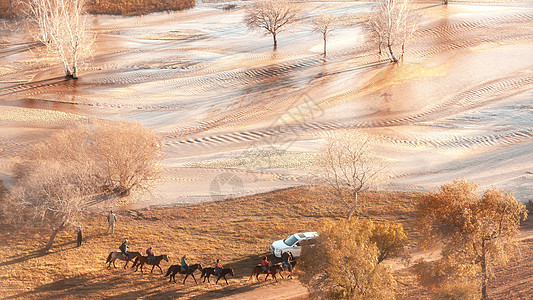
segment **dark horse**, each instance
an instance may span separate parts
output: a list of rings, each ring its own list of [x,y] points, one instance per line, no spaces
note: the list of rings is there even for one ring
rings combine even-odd
[[[280,274],[281,277],[281,271],[282,273],[283,269],[280,264],[275,264],[270,267],[270,272],[268,271],[263,270],[263,266],[262,265],[258,265],[254,266],[252,273],[249,280],[251,280],[254,275],[255,275],[257,280],[259,281],[258,275],[262,274],[267,274],[266,278],[265,276],[265,281],[267,280],[268,276],[269,275],[273,275],[272,276],[277,282],[276,274]]]
[[[226,277],[227,274],[234,276],[234,272],[232,268],[231,267],[229,268],[223,268],[219,274],[220,275],[216,275],[214,271],[214,268],[205,268],[202,270],[202,274],[200,278],[204,278],[203,282],[205,283],[206,278],[209,283],[209,278],[212,274],[213,275],[218,277],[216,281],[217,284],[219,280],[219,279],[224,278],[226,282],[227,285],[228,283]]]
[[[200,264],[194,264],[187,267],[187,270],[183,271],[181,265],[174,265],[170,266],[167,272],[164,276],[165,277],[170,275],[169,280],[170,283],[173,279],[176,284],[175,275],[178,273],[182,274],[186,274],[185,279],[184,277],[183,283],[184,285],[186,279],[190,274],[194,280],[196,284],[197,282],[195,278],[194,273],[196,270],[203,270]]]
[[[163,273],[161,268],[158,264],[163,260],[164,260],[168,262],[168,258],[167,255],[158,255],[160,256],[155,256],[151,262],[148,260],[148,256],[140,256],[136,258],[132,267],[132,268],[137,267],[134,272],[136,272],[140,265],[141,272],[142,274],[144,264],[151,265],[153,265],[151,272],[152,273],[155,266],[156,266],[160,269],[161,273]]]
[[[125,269],[130,260],[139,256],[141,256],[141,253],[137,252],[128,252],[128,256],[126,259],[126,256],[120,252],[111,252],[108,256],[106,263],[108,263],[108,268],[110,268],[110,264],[113,263],[114,267],[116,268],[115,264],[115,260],[118,259],[127,261],[126,262],[126,264],[124,266]]]
[[[293,260],[289,262],[290,264],[290,266],[287,265],[283,263],[281,263],[282,272],[288,271],[289,273],[288,277],[286,278],[293,278],[292,273],[297,263],[297,261],[295,260]],[[283,279],[283,276],[281,272],[280,275]],[[268,275],[267,276],[268,278]]]

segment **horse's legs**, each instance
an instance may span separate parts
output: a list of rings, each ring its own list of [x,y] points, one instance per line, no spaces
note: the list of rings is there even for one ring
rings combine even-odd
[[[224,274],[224,278],[227,285],[229,285],[227,281],[226,276]]]
[[[123,268],[126,269],[127,264],[128,266],[129,260],[126,260],[126,262]]]
[[[115,261],[116,260],[113,260],[113,265],[116,270]]]
[[[154,264],[153,266],[150,273],[153,273],[153,270],[155,266]]]
[[[183,284],[185,284],[186,278],[190,275],[187,273],[183,281]]]
[[[192,272],[191,275],[197,285],[197,280],[196,280],[194,275]]]
[[[163,272],[160,266],[159,265],[155,265],[160,269],[161,274],[163,274]]]

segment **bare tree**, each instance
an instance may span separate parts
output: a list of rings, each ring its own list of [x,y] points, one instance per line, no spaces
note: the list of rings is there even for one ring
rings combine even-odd
[[[51,247],[57,234],[79,220],[87,202],[96,191],[91,180],[92,176],[87,176],[88,169],[84,166],[74,165],[48,161],[37,161],[30,173],[19,179],[8,200],[10,205],[8,214],[14,222],[22,225],[38,227],[45,226],[51,230],[51,234],[43,251],[48,251]]]
[[[284,30],[291,24],[296,22],[298,19],[299,11],[299,7],[284,1],[274,0],[255,0],[251,5],[247,7],[244,19],[244,23],[251,29],[262,29],[266,30],[268,34],[272,34],[275,49],[277,46],[277,35]]]
[[[139,123],[122,121],[118,122],[94,121],[92,124],[79,124],[53,136],[47,141],[37,145],[30,157],[30,163],[34,160],[51,160],[67,162],[78,165],[88,165],[91,169],[90,175],[98,178],[99,188],[110,191],[119,196],[128,196],[132,189],[145,187],[159,177],[160,173],[161,147],[161,139],[152,131]]]
[[[367,22],[367,26],[372,33],[372,37],[376,40],[380,55],[382,45],[387,47],[389,59],[393,62],[398,62],[404,55],[405,46],[412,36],[417,26],[417,19],[411,8],[412,4],[410,0],[379,0],[373,9]]]
[[[342,202],[348,211],[347,218],[351,218],[355,214],[361,212],[361,205],[358,199],[359,193],[378,183],[383,178],[385,165],[379,158],[373,155],[371,146],[370,139],[364,135],[347,132],[344,132],[335,136],[330,136],[325,144],[319,151],[317,158],[317,164],[326,183],[332,187],[338,200]]]
[[[35,39],[43,43],[49,50],[57,55],[62,64],[66,76],[76,79],[78,79],[79,63],[90,54],[90,47],[92,43],[92,38],[89,33],[86,26],[86,16],[85,12],[86,0],[30,0],[25,3],[25,12],[30,22],[37,27],[37,30],[32,30]]]
[[[12,192],[8,196],[8,206],[4,205],[4,213],[16,223],[38,226],[44,224],[50,227],[52,233],[44,250],[49,250],[57,234],[76,222],[90,203],[111,196],[127,196],[133,188],[140,188],[159,177],[160,171],[159,163],[161,158],[161,139],[150,130],[138,123],[130,122],[115,122],[95,121],[88,124],[79,124],[55,134],[45,141],[34,146],[29,155],[14,166],[15,182]]]
[[[494,188],[486,190],[481,196],[477,193],[477,185],[463,180],[456,180],[452,183],[443,185],[437,192],[431,192],[421,200],[417,209],[418,213],[417,222],[422,237],[420,243],[422,247],[429,249],[437,247],[441,248],[442,258],[432,266],[433,273],[438,274],[446,280],[450,279],[465,278],[462,282],[476,282],[476,277],[480,279],[478,289],[481,293],[482,299],[488,299],[487,286],[489,278],[491,265],[504,264],[516,253],[516,237],[519,231],[520,221],[527,219],[527,211],[524,204],[516,200],[512,194]],[[436,287],[446,286],[441,282],[437,282]]]
[[[327,45],[327,37],[330,32],[335,29],[336,24],[337,25],[338,21],[336,17],[329,14],[323,14],[316,17],[312,20],[313,30],[313,31],[317,32],[321,34],[323,39],[323,54],[326,55]]]

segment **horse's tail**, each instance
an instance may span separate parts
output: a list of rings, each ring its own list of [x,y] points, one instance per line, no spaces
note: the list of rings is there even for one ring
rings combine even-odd
[[[172,267],[169,267],[166,274],[163,276],[165,277],[170,275],[172,271],[171,272]]]
[[[111,252],[108,256],[106,262],[107,263],[109,263],[111,260],[113,252]]]

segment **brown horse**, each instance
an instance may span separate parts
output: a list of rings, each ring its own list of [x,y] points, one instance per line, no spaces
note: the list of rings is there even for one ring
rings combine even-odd
[[[195,278],[194,273],[197,269],[199,270],[203,270],[203,269],[200,264],[195,264],[188,266],[187,270],[183,271],[181,265],[171,265],[164,276],[165,277],[170,275],[169,280],[169,282],[171,282],[173,278],[175,284],[176,283],[175,276],[178,273],[182,274],[186,274],[185,279],[184,277],[183,283],[184,285],[186,279],[190,274],[194,280],[196,284],[197,282]]]
[[[157,266],[160,270],[162,274],[163,272],[159,264],[162,260],[164,260],[168,262],[168,258],[167,255],[158,255],[160,256],[155,256],[151,262],[148,260],[148,256],[140,256],[136,258],[132,267],[132,268],[137,267],[134,272],[136,272],[140,265],[141,271],[142,274],[143,270],[143,264],[152,265],[151,273],[152,273],[155,266]]]
[[[226,277],[226,275],[230,275],[234,276],[234,272],[232,268],[228,268],[222,268],[220,273],[217,276],[214,271],[214,268],[205,268],[202,270],[202,274],[200,278],[201,280],[202,276],[204,278],[203,282],[205,283],[206,278],[207,279],[209,284],[209,278],[211,275],[216,276],[218,277],[216,281],[216,285],[218,283],[219,279],[224,278],[226,282],[227,285],[228,283]]]
[[[263,266],[259,264],[259,265],[254,266],[252,273],[249,279],[250,281],[255,274],[257,280],[259,281],[258,275],[263,274],[267,274],[266,278],[265,276],[265,282],[267,279],[269,274],[270,276],[271,274],[275,281],[277,281],[276,274],[280,274],[281,277],[282,268],[281,265],[277,264],[271,266],[269,271],[267,271],[263,270]]]
[[[125,269],[129,262],[130,261],[142,255],[138,252],[128,252],[128,254],[127,259],[125,255],[120,252],[111,252],[108,256],[106,263],[108,263],[108,268],[110,268],[110,264],[113,263],[113,265],[116,269],[115,262],[116,258],[117,259],[126,261],[126,264],[124,266]]]

